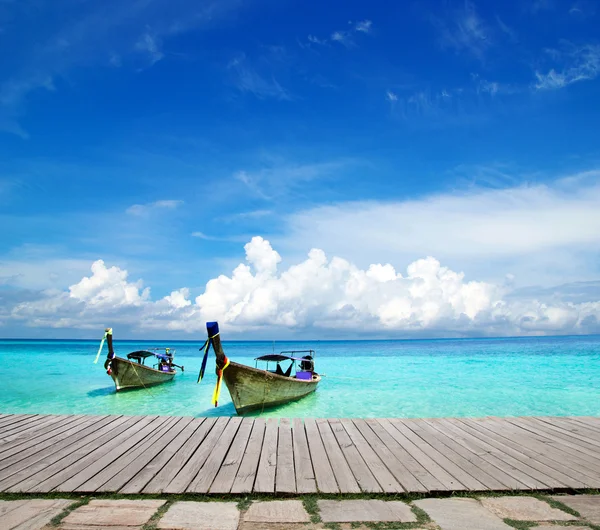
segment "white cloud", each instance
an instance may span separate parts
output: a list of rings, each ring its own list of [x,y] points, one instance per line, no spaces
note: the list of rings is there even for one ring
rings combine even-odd
[[[164,53],[161,51],[159,42],[156,36],[147,31],[142,35],[138,41],[135,46],[136,50],[142,52],[147,53],[150,59],[150,67],[154,64],[164,58]]]
[[[372,21],[366,19],[357,23],[356,22],[355,29],[356,31],[366,33],[370,33],[372,29]]]
[[[126,209],[126,213],[135,216],[147,216],[154,212],[162,210],[173,210],[178,208],[184,204],[184,201],[180,200],[160,200],[154,202],[143,204],[136,204],[131,206]]]
[[[389,89],[386,93],[386,99],[391,102],[395,102],[399,99],[398,98],[397,94],[396,94],[390,90]]]
[[[478,13],[474,3],[466,0],[463,6],[452,13],[447,20],[433,18],[434,25],[438,26],[442,46],[452,48],[457,52],[467,51],[482,61],[486,51],[491,45],[491,30],[483,19]]]
[[[557,62],[558,66],[551,68],[546,74],[536,70],[535,75],[537,80],[534,84],[534,88],[538,90],[546,90],[559,89],[580,81],[590,80],[594,79],[600,75],[600,45],[586,45],[578,47],[567,44],[563,50],[547,50],[549,56]]]
[[[177,330],[202,334],[206,320],[218,320],[226,333],[264,330],[280,334],[286,330],[308,332],[313,336],[321,330],[360,333],[375,333],[391,336],[449,336],[537,334],[554,333],[582,333],[599,328],[600,301],[578,303],[507,297],[508,286],[466,279],[464,275],[441,265],[437,259],[429,257],[412,261],[403,275],[390,263],[374,263],[363,269],[340,257],[328,258],[322,250],[312,249],[304,260],[279,271],[281,257],[264,238],[255,236],[245,247],[247,263],[239,263],[230,276],[222,275],[209,281],[202,294],[191,301],[189,289],[180,289],[155,302],[149,300],[149,289],[144,289],[141,281],[129,282],[127,271],[114,267],[108,268],[101,260],[92,264],[92,275],[71,286],[67,292],[48,291],[38,300],[22,302],[12,309],[9,317],[35,327],[65,327],[91,329],[117,323],[143,330]]]
[[[284,101],[289,101],[293,99],[292,95],[277,81],[273,75],[270,76],[261,74],[251,65],[248,59],[243,54],[229,62],[228,68],[234,74],[233,81],[236,87],[240,92],[249,93],[260,99],[272,98]]]
[[[477,187],[455,192],[402,201],[356,201],[318,207],[292,214],[288,219],[288,229],[278,242],[286,253],[315,245],[366,267],[370,255],[394,263],[406,263],[418,256],[434,255],[442,261],[458,265],[470,274],[495,280],[507,273],[515,273],[519,284],[575,281],[593,279],[597,261],[595,253],[600,241],[600,171],[594,171],[574,177],[550,183],[506,187],[509,182],[506,178],[494,189]]]

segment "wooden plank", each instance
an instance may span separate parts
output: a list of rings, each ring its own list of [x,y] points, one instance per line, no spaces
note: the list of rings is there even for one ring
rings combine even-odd
[[[184,442],[182,446],[166,465],[154,476],[142,490],[142,493],[161,493],[177,475],[183,468],[206,437],[216,424],[216,418],[205,418],[189,438]]]
[[[0,437],[4,438],[27,430],[35,429],[49,421],[53,417],[44,415],[45,416],[35,416],[27,418],[22,421],[8,426],[0,433]]]
[[[141,416],[133,416],[127,418],[124,422],[68,455],[65,459],[43,470],[39,477],[43,480],[27,491],[36,492],[49,492],[83,470],[92,462],[109,451],[123,440],[133,435],[155,418],[148,418]]]
[[[138,458],[149,454],[154,455],[156,450],[153,446],[168,429],[170,425],[178,419],[177,417],[171,417],[163,416],[158,418],[151,424],[151,428],[143,437],[137,436],[137,442],[133,443],[118,457],[114,451],[110,453],[111,459],[105,458],[106,464],[101,468],[87,480],[73,490],[75,491],[87,492],[104,491],[116,491],[114,490],[106,490],[102,487],[130,463],[134,463]],[[122,444],[119,449],[124,449],[127,444]],[[128,478],[132,478],[131,474]]]
[[[277,462],[275,484],[275,488],[276,492],[287,493],[296,493],[296,481],[294,463],[293,442],[292,438],[291,425],[289,419],[285,418],[281,418],[279,425],[277,452]]]
[[[152,441],[150,447],[146,447],[143,453],[133,460],[126,462],[122,462],[120,470],[109,480],[100,487],[95,490],[98,492],[117,492],[126,484],[131,481],[141,471],[147,468],[150,462],[161,454],[169,443],[192,421],[192,417],[179,417],[166,426]],[[121,461],[126,460],[122,456]]]
[[[256,418],[253,423],[251,435],[244,452],[240,467],[237,472],[231,488],[231,493],[247,493],[252,492],[259,463],[263,442],[266,426],[266,421],[262,418]]]
[[[42,448],[32,447],[21,454],[17,453],[7,460],[9,464],[14,461],[10,466],[0,471],[0,490],[7,489],[14,491],[25,491],[18,489],[12,489],[17,485],[21,486],[22,481],[48,467],[54,462],[71,453],[74,449],[72,443],[77,445],[79,440],[100,429],[104,426],[114,421],[114,417],[105,416],[101,421],[94,421],[89,418],[82,424],[78,424],[71,429],[64,432],[60,440],[50,440],[44,443]]]
[[[562,464],[567,462],[576,469],[585,474],[593,473],[594,479],[600,473],[600,469],[597,456],[586,454],[573,445],[568,443],[564,444],[562,440],[555,439],[553,436],[533,430],[528,430],[507,422],[501,422],[507,432],[511,432],[516,436],[520,436],[525,438],[529,444],[532,450],[545,455],[557,462]],[[498,425],[498,419],[494,422]]]
[[[361,489],[333,433],[329,422],[325,419],[317,419],[316,424],[326,453],[335,477],[340,492],[345,493],[360,493]],[[316,471],[321,463],[313,459],[313,464]],[[318,481],[319,488],[322,492],[320,484]]]
[[[115,460],[151,433],[160,421],[164,421],[164,417],[154,416],[142,417],[140,421],[103,446],[98,448],[85,458],[80,460],[68,470],[70,476],[59,481],[53,490],[66,492],[79,491],[84,492],[93,491],[93,489],[87,490],[80,489],[82,485],[88,483],[89,480],[102,472]],[[73,469],[77,470],[75,474],[71,473]]]
[[[22,440],[16,440],[4,446],[0,460],[0,467],[2,467],[2,461],[8,457],[55,437],[75,425],[85,422],[87,418],[86,416],[78,415],[73,417],[61,416],[62,421],[57,422]]]
[[[506,475],[494,466],[470,452],[447,436],[442,431],[434,429],[431,425],[423,420],[416,419],[404,422],[410,426],[413,431],[470,476],[474,478],[488,489],[500,491],[512,489],[502,481],[501,478],[506,478]],[[507,482],[514,482],[513,478],[509,476]]]
[[[408,452],[424,467],[441,482],[448,491],[457,491],[470,489],[449,472],[447,468],[441,465],[436,458],[432,458],[431,454],[437,454],[427,443],[422,440],[411,431],[402,425],[396,425],[392,420],[386,419],[378,420],[383,428]]]
[[[326,493],[337,493],[340,491],[333,470],[317,425],[313,418],[304,418],[304,428],[306,433],[312,466],[315,476],[316,485],[319,492]]]
[[[171,482],[167,486],[163,488],[163,492],[168,493],[183,493],[188,487],[194,479],[212,452],[220,437],[230,420],[228,417],[219,417],[211,430],[194,452],[190,458]]]
[[[447,487],[423,466],[395,439],[384,429],[379,421],[375,419],[360,420],[364,421],[368,426],[378,437],[406,470],[422,484],[422,488],[429,492],[446,491],[450,491]],[[421,491],[420,487],[415,485],[408,491]],[[408,489],[410,481],[399,481]]]
[[[374,444],[373,448],[363,436],[354,423],[348,419],[342,419],[340,421],[349,438],[360,454],[363,460],[381,487],[383,492],[396,493],[402,493],[406,491],[382,461],[378,455],[382,451],[387,450],[376,437],[370,438]],[[389,453],[393,461],[396,459]]]
[[[586,418],[574,417],[566,417],[565,420],[571,423],[574,427],[585,428],[589,433],[594,432],[595,435],[598,436],[600,435],[600,423],[592,422],[588,421]]]
[[[4,426],[5,426],[15,422],[15,421],[19,421],[27,417],[32,416],[28,414],[3,414],[1,415],[0,416],[0,433]]]
[[[0,424],[0,435],[5,430],[9,429],[11,425],[15,425],[18,423],[34,418],[38,417],[41,415],[31,414],[22,414],[18,415],[10,415],[6,416]]]
[[[296,480],[296,493],[317,493],[315,476],[308,443],[305,428],[301,418],[293,418],[292,438],[294,457],[294,468]]]
[[[17,463],[29,458],[28,462],[24,465],[38,461],[35,459],[31,459],[32,456],[40,454],[45,450],[51,448],[50,454],[56,448],[56,444],[61,442],[70,436],[79,432],[86,427],[94,423],[95,419],[88,417],[78,418],[74,423],[69,424],[62,429],[54,436],[43,437],[43,439],[32,439],[30,443],[24,444],[7,450],[6,454],[0,463],[0,471],[1,471]],[[47,450],[39,459],[49,453]]]
[[[42,426],[35,425],[17,433],[6,435],[0,435],[0,444],[2,444],[4,456],[4,450],[9,450],[43,434],[54,429],[62,424],[67,424],[77,419],[77,416],[49,416],[47,421]]]
[[[275,476],[277,461],[278,420],[273,418],[269,418],[267,422],[254,487],[254,491],[265,493],[274,493],[275,489]]]
[[[190,485],[187,487],[186,492],[192,493],[208,493],[210,487],[218,473],[242,422],[242,417],[232,417],[221,435],[217,441],[215,447],[211,450],[206,459],[204,464]]]
[[[330,419],[328,422],[340,448],[359,486],[363,492],[375,493],[383,491],[375,477],[361,456],[360,453],[349,437],[341,422],[336,419]]]
[[[210,493],[228,493],[230,492],[244,456],[253,427],[254,421],[252,418],[243,418],[243,419],[229,450],[210,488]]]
[[[376,434],[365,420],[361,419],[353,419],[354,424],[369,445],[381,459],[405,491],[410,492],[420,492],[424,493],[429,490],[424,486],[419,481],[396,456],[388,446]]]
[[[514,465],[497,456],[498,450],[474,437],[451,423],[447,423],[444,419],[424,420],[445,436],[444,440],[451,439],[453,448],[467,459],[472,458],[477,465],[489,474],[496,477],[511,490],[544,489],[547,485],[532,478],[522,472]],[[519,462],[509,457],[518,467]]]
[[[204,421],[204,418],[185,418],[190,420],[168,445],[157,455],[141,470],[120,489],[120,493],[128,494],[135,493],[140,493],[145,486],[165,467],[172,468],[170,461],[176,456],[178,452]]]
[[[129,419],[122,416],[118,417],[108,416],[104,420],[88,425],[80,431],[66,438],[60,443],[55,446],[50,446],[45,456],[26,469],[26,473],[19,473],[18,481],[13,481],[8,491],[15,492],[24,492],[32,488],[36,488],[46,479],[61,471],[71,463],[93,451],[99,443],[108,440],[118,432],[127,428]],[[45,491],[41,487],[39,491]]]
[[[577,488],[586,487],[584,481],[576,478],[577,474],[546,456],[533,449],[530,444],[531,440],[516,433],[511,432],[507,427],[507,423],[496,425],[492,420],[471,420],[467,418],[448,419],[452,424],[457,424],[464,430],[476,437],[495,447],[503,454],[510,456],[519,462],[518,468],[534,479],[545,484],[561,484],[547,487],[573,487]]]
[[[596,461],[599,450],[593,447],[586,446],[585,442],[580,441],[556,431],[549,429],[532,421],[528,418],[506,418],[509,422],[523,430],[528,431],[541,437],[556,445],[566,452],[572,452],[574,451],[583,455],[588,455],[590,464],[596,466]]]
[[[582,429],[578,430],[572,427],[567,423],[563,422],[560,418],[551,418],[550,420],[546,418],[529,418],[527,419],[542,426],[546,429],[554,431],[559,433],[571,440],[575,440],[575,443],[582,443],[596,452],[600,451],[600,441],[595,432],[592,432],[591,436]]]

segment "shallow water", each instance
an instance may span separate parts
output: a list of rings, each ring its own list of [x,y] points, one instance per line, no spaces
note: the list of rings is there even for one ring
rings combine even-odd
[[[316,393],[297,402],[264,412],[263,416],[310,417],[411,417],[557,415],[600,415],[600,336],[584,337],[391,341],[347,341],[277,342],[274,351],[312,348],[316,350],[316,370],[325,375]],[[210,402],[216,378],[214,374],[214,356],[211,350],[206,377],[199,386],[196,382],[201,361],[198,342],[149,342],[115,341],[115,351],[122,356],[137,349],[169,346],[176,349],[176,363],[185,365],[185,372],[177,375],[173,382],[152,388],[116,393],[113,382],[103,369],[106,347],[98,364],[92,364],[100,341],[52,341],[0,340],[0,357],[2,398],[0,413],[162,414],[205,416],[234,415],[235,411],[224,385],[218,408],[212,407]],[[224,349],[230,359],[254,366],[254,356],[272,352],[272,342],[224,342]]]

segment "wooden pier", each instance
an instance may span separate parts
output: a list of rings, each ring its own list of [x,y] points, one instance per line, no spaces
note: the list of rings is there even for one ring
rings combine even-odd
[[[201,418],[164,416],[0,415],[0,492],[27,493],[69,492],[94,493],[155,494],[200,493],[204,494],[279,493],[422,493],[460,491],[554,490],[600,488],[600,417],[457,418],[441,419],[272,419],[231,417]]]

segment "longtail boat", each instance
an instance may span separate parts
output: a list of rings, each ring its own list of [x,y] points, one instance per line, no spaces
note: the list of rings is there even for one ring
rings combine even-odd
[[[211,344],[215,352],[217,368],[217,382],[213,396],[213,404],[217,407],[221,386],[221,381],[224,380],[238,414],[264,409],[298,400],[315,391],[321,378],[314,370],[314,350],[289,351],[257,357],[254,362],[267,362],[266,368],[251,367],[231,361],[225,356],[222,346],[217,322],[207,322],[208,339],[203,347],[204,356],[198,382],[203,378],[207,357]],[[291,364],[284,370],[279,364],[288,360]],[[275,369],[269,370],[269,363],[275,363]]]
[[[97,362],[105,341],[108,347],[108,352],[104,367],[113,380],[117,391],[126,389],[145,388],[168,382],[174,379],[177,367],[183,372],[184,367],[177,365],[173,362],[175,350],[168,348],[164,348],[164,353],[159,353],[163,348],[154,351],[140,350],[129,353],[126,359],[115,355],[113,348],[112,333],[112,328],[107,328],[96,357],[95,363]],[[149,366],[144,363],[149,359],[155,361],[155,365]]]

